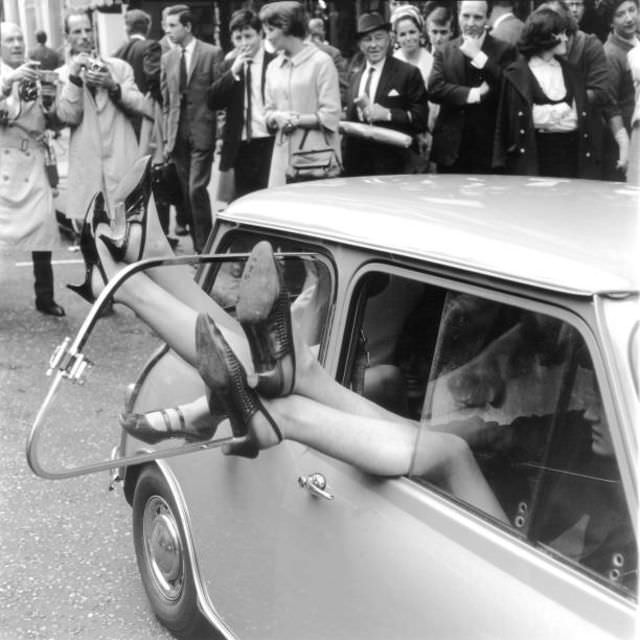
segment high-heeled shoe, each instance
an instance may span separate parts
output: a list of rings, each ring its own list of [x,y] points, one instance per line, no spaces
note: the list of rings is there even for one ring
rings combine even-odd
[[[247,261],[239,287],[236,308],[236,316],[245,331],[249,344],[258,381],[257,391],[266,397],[279,397],[292,393],[295,382],[295,354],[292,331],[290,307],[288,292],[282,276],[281,270],[275,259],[271,245],[264,240],[255,245]],[[284,364],[288,358],[290,365],[285,372]]]
[[[123,261],[129,247],[131,224],[140,224],[141,232],[140,243],[135,261],[139,261],[142,257],[146,241],[149,203],[152,192],[151,156],[146,156],[139,159],[133,166],[131,170],[118,186],[114,195],[114,201],[119,203],[116,207],[121,206],[124,210],[122,214],[124,218],[121,222],[123,228],[121,234],[117,236],[100,235],[100,239],[105,243],[115,261],[119,262]],[[131,183],[135,185],[130,188]]]
[[[85,278],[83,283],[79,285],[66,284],[67,287],[90,303],[95,302],[97,296],[92,287],[93,276],[96,268],[101,278],[103,285],[107,283],[108,279],[99,259],[95,244],[95,230],[100,223],[109,223],[109,219],[106,213],[103,192],[98,192],[94,197],[88,209],[82,226],[80,238],[80,249],[85,265]]]
[[[245,442],[230,447],[228,453],[249,458],[257,457],[260,447],[255,434],[250,427],[250,422],[256,414],[261,413],[270,425],[279,442],[283,439],[280,430],[266,410],[255,391],[248,387],[244,369],[213,320],[205,314],[198,314],[195,332],[197,359],[197,370],[210,391],[209,402],[210,410],[214,421],[226,417],[230,420],[233,436],[246,438]]]
[[[149,444],[155,444],[163,440],[173,438],[183,438],[188,442],[206,441],[212,438],[219,423],[210,423],[203,427],[197,427],[187,422],[179,405],[169,409],[161,409],[144,413],[121,414],[119,418],[121,426],[132,436]],[[166,429],[157,429],[148,418],[153,413],[160,413]]]

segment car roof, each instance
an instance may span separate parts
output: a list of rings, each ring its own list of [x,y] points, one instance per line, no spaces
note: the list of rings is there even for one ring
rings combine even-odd
[[[234,202],[218,216],[234,222],[255,225],[428,261],[540,287],[582,295],[637,292],[640,284],[638,227],[640,188],[612,182],[508,176],[404,175],[377,177],[347,178],[310,182],[258,191]]]

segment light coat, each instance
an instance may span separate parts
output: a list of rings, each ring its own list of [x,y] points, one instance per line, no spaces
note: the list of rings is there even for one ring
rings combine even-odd
[[[133,70],[127,62],[116,58],[105,58],[104,61],[121,89],[120,105],[115,104],[105,89],[98,89],[94,97],[86,86],[78,87],[69,80],[69,69],[67,64],[58,69],[60,83],[56,111],[59,119],[71,127],[69,146],[69,165],[67,189],[69,195],[66,213],[67,217],[76,219],[84,217],[95,193],[103,190],[108,210],[113,211],[113,193],[121,180],[140,156],[137,140],[129,117],[125,111],[135,114],[144,114],[148,104],[135,84]]]

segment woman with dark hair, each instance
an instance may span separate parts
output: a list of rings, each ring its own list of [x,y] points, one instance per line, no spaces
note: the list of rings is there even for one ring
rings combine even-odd
[[[278,186],[286,183],[286,170],[289,165],[291,154],[298,150],[311,150],[330,147],[335,151],[336,158],[340,159],[340,143],[338,130],[341,108],[338,73],[330,56],[311,43],[305,42],[307,30],[307,16],[301,4],[293,1],[271,2],[261,9],[260,16],[267,41],[279,55],[272,61],[267,70],[265,92],[265,119],[268,128],[276,134],[268,186]]]
[[[593,120],[589,117],[590,107],[582,74],[562,60],[567,52],[567,18],[550,8],[541,8],[532,13],[527,20],[518,46],[522,56],[505,70],[499,103],[494,147],[493,166],[512,174],[593,178],[600,177],[600,150],[594,143]]]

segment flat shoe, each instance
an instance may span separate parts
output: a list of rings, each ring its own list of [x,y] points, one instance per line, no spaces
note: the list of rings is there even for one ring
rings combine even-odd
[[[256,458],[260,449],[256,436],[250,429],[250,421],[258,412],[262,413],[270,424],[279,441],[282,441],[282,434],[264,407],[255,391],[247,386],[246,372],[212,319],[205,314],[198,314],[195,332],[197,359],[197,367],[201,377],[210,390],[209,403],[210,410],[215,421],[225,417],[229,418],[234,437],[244,437],[246,442],[230,447],[229,453],[250,458]]]
[[[161,409],[141,414],[137,413],[120,415],[120,424],[130,435],[149,444],[155,444],[166,439],[177,438],[183,438],[188,442],[206,441],[212,438],[217,428],[217,423],[210,423],[206,428],[198,429],[187,423],[180,406],[169,409]],[[160,413],[164,423],[164,429],[156,429],[147,417],[152,413]]]
[[[258,379],[257,391],[266,397],[279,397],[292,393],[295,381],[295,356],[292,332],[289,296],[280,268],[276,262],[270,243],[261,240],[253,249],[247,261],[239,287],[236,308],[236,316],[246,333]],[[291,373],[285,373],[283,363],[290,357]]]
[[[36,309],[42,313],[56,317],[61,317],[65,316],[65,310],[53,300],[46,302],[36,300],[35,305]]]

